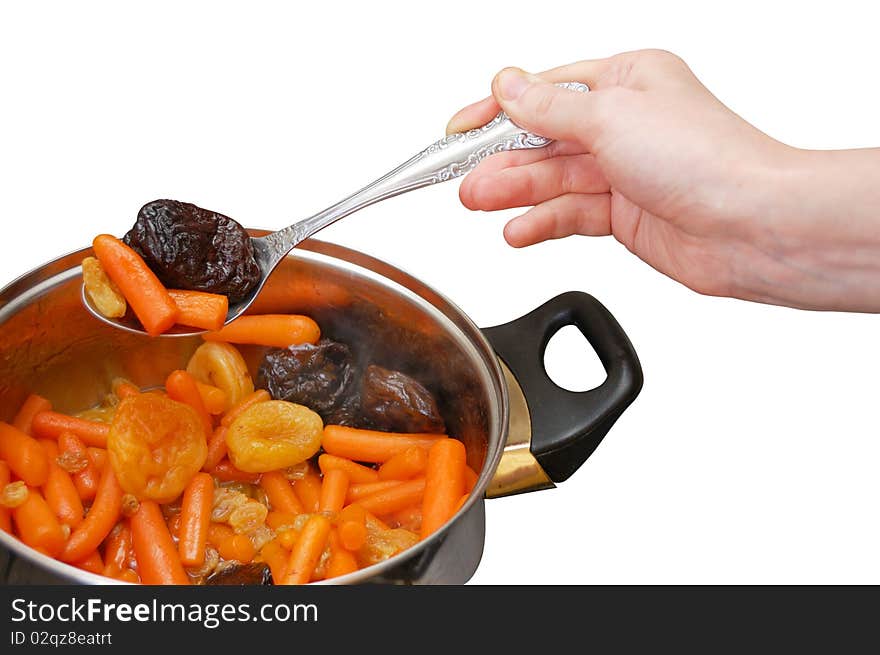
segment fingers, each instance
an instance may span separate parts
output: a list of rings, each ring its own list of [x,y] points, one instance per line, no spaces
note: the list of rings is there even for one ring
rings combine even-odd
[[[462,202],[468,209],[490,211],[508,208],[530,206],[567,194],[603,193],[610,190],[609,185],[592,155],[578,155],[558,156],[524,165],[483,170],[479,169],[465,179],[460,188],[459,193]]]
[[[528,130],[556,140],[570,140],[589,146],[595,126],[595,93],[582,93],[558,87],[543,79],[516,68],[508,68],[501,71],[493,81],[493,95],[514,122]]]
[[[568,194],[554,198],[538,205],[521,216],[510,221],[505,228],[504,237],[511,246],[519,248],[535,244],[550,239],[562,238],[575,234],[591,236],[605,236],[611,234],[611,197],[609,192],[599,194]]]
[[[463,108],[452,117],[446,127],[446,135],[461,132],[462,132],[482,126],[492,120],[500,111],[500,107],[492,96],[490,96]]]

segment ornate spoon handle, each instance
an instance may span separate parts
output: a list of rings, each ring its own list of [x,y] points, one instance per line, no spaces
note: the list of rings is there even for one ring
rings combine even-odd
[[[546,147],[552,140],[524,130],[513,123],[505,113],[501,111],[492,121],[481,127],[464,132],[449,135],[432,144],[401,165],[357,192],[326,209],[289,227],[264,237],[266,249],[262,254],[268,259],[278,261],[300,242],[336,221],[371,204],[410,191],[465,175],[487,156],[504,151]],[[588,92],[588,87],[583,83],[569,82],[556,85],[577,92]]]

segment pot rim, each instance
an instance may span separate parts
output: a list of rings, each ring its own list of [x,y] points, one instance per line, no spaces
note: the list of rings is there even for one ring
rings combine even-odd
[[[429,547],[443,540],[453,524],[477,503],[484,501],[485,493],[502,456],[507,438],[509,418],[508,388],[497,356],[483,333],[463,310],[445,296],[403,269],[348,247],[315,239],[308,239],[297,246],[288,256],[315,261],[345,269],[390,289],[432,316],[458,343],[471,351],[471,360],[480,360],[484,368],[482,378],[495,389],[494,400],[490,397],[491,410],[486,455],[476,483],[468,499],[451,519],[426,539],[386,560],[343,576],[311,583],[321,585],[340,585],[364,582],[393,569],[403,561],[417,557]],[[0,326],[17,312],[19,307],[59,284],[81,276],[80,261],[93,252],[87,247],[69,252],[32,269],[0,288]],[[131,584],[86,571],[46,555],[28,546],[11,534],[0,531],[0,544],[20,557],[39,565],[60,577],[82,584]],[[270,231],[260,229],[248,229],[253,236],[260,236]],[[492,447],[493,419],[496,425],[497,440]]]

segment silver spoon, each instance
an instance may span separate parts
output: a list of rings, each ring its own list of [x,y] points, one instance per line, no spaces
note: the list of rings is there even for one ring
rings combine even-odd
[[[272,272],[288,253],[301,242],[340,219],[368,206],[394,196],[465,175],[487,156],[504,151],[546,147],[552,140],[523,130],[514,123],[502,112],[486,125],[464,132],[449,135],[429,146],[401,165],[355,193],[322,211],[288,227],[265,236],[251,238],[257,263],[261,273],[260,281],[246,298],[230,306],[226,319],[228,323],[243,314],[254,301]],[[83,305],[98,319],[117,328],[139,334],[146,334],[131,312],[121,319],[106,318],[94,307],[83,285],[82,292]],[[161,336],[189,336],[201,334],[205,331],[178,326]],[[568,82],[556,85],[577,92],[588,92],[587,85],[576,82]]]

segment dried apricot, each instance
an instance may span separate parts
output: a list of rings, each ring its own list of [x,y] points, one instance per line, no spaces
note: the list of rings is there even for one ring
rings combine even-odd
[[[107,445],[110,460],[119,483],[125,491],[136,496],[140,500],[151,499],[163,504],[178,497],[191,477],[200,470],[207,455],[207,445],[204,427],[200,417],[191,407],[156,394],[140,394],[126,398],[120,402],[109,432]]]
[[[226,409],[232,407],[245,397],[254,391],[254,386],[246,364],[239,351],[233,346],[227,343],[215,342],[206,342],[197,349],[188,362],[187,371],[199,382],[217,387],[226,394]]]
[[[250,473],[264,472],[291,467],[312,457],[320,448],[323,427],[323,423],[319,415],[306,407],[285,401],[273,400],[256,404],[244,411],[230,426],[226,434],[226,439],[229,457],[237,468]]]

